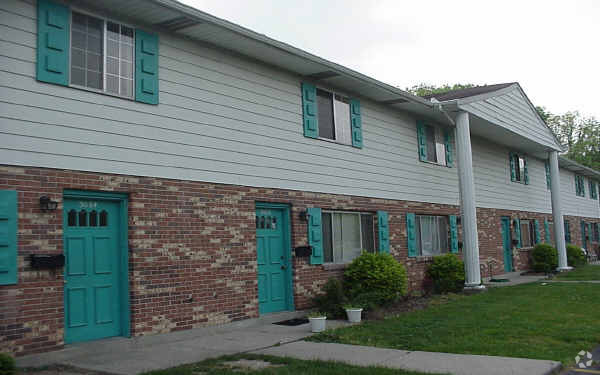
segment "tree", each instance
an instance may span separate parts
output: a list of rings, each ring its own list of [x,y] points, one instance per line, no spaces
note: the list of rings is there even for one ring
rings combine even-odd
[[[455,90],[475,87],[477,85],[471,84],[461,84],[459,83],[451,85],[447,84],[444,84],[440,86],[426,84],[424,83],[419,83],[419,84],[408,87],[404,90],[418,96],[423,96],[435,94],[439,94]]]

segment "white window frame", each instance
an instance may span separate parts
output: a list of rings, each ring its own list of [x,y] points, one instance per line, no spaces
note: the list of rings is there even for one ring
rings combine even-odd
[[[136,29],[133,25],[105,17],[81,8],[74,7],[70,7],[69,12],[69,63],[68,67],[69,71],[69,87],[120,98],[135,101],[136,82],[135,78],[136,64],[136,50],[135,46],[136,40]],[[103,47],[102,56],[103,66],[102,75],[103,89],[101,90],[85,86],[74,84],[71,82],[72,78],[71,70],[72,66],[72,44],[73,22],[73,12],[79,13],[102,20],[103,24],[103,39],[102,43]],[[107,55],[106,51],[107,43],[107,25],[108,21],[119,25],[131,28],[133,31],[132,77],[133,84],[131,97],[113,93],[106,90],[106,81]]]
[[[318,86],[317,85],[316,89],[329,93],[331,96],[332,102],[331,102],[333,114],[333,119],[334,131],[335,139],[331,139],[319,136],[318,135],[317,139],[325,141],[339,144],[352,146],[352,139],[351,116],[351,112],[349,112],[348,125],[347,131],[350,137],[347,143],[341,141],[339,136],[342,132],[338,128],[338,124],[336,112],[335,107],[336,96],[337,96],[348,101],[348,105],[350,108],[350,98],[348,95],[329,89]],[[317,112],[318,110],[318,103],[317,105]],[[351,108],[348,110],[351,111]]]
[[[343,211],[337,210],[322,210],[322,214],[330,214],[331,222],[331,233],[332,245],[331,243],[332,251],[332,262],[324,262],[324,264],[346,264],[350,262],[336,262],[334,258],[333,243],[333,238],[335,238],[334,231],[335,231],[333,223],[334,218],[333,214],[351,214],[358,215],[359,217],[360,243],[362,248],[363,240],[362,222],[361,218],[364,214],[372,217],[372,228],[371,228],[373,236],[373,251],[377,252],[375,237],[375,227],[374,229],[375,216],[373,213],[367,212]]]

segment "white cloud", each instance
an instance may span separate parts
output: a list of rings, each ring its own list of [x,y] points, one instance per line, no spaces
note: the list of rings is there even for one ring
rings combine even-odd
[[[600,106],[597,101],[600,78],[598,67],[600,60],[599,36],[600,1],[590,0],[554,1],[519,1],[515,0],[493,1],[463,0],[459,1],[337,0],[322,1],[314,0],[295,1],[279,0],[183,0],[187,4],[356,70],[390,84],[403,88],[422,82],[435,84],[450,83],[466,83],[484,84],[519,81],[534,104],[546,106],[552,113],[574,110],[600,118]]]

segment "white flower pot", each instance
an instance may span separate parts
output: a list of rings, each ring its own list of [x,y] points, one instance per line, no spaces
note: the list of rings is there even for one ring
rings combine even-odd
[[[354,323],[359,323],[361,320],[361,316],[363,309],[361,308],[359,309],[347,309],[345,310],[347,314],[348,320],[349,322]]]
[[[326,326],[326,319],[328,319],[324,316],[322,317],[310,317],[308,318],[311,324],[311,332],[315,333],[322,332],[325,330]]]

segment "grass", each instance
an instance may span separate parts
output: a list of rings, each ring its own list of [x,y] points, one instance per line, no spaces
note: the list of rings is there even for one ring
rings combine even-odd
[[[560,361],[567,365],[573,363],[575,355],[582,349],[589,350],[600,344],[600,309],[599,286],[594,284],[580,284],[537,283],[510,287],[494,288],[482,294],[469,296],[451,295],[447,303],[433,305],[424,310],[407,313],[380,321],[366,322],[360,325],[328,331],[310,338],[314,341],[331,342],[409,350],[502,356],[554,360]]]
[[[299,360],[290,358],[247,354],[239,354],[241,355],[227,356],[207,360],[193,364],[180,366],[169,369],[147,372],[143,375],[230,375],[249,374],[260,375],[264,374],[275,375],[286,375],[290,374],[301,375],[357,375],[361,374],[378,375],[426,375],[421,373],[383,368],[379,367],[361,367],[348,365],[336,362],[324,361],[313,361]],[[235,368],[224,362],[236,361],[241,359],[256,360],[260,360],[268,362],[275,366],[259,370],[252,370],[241,368]]]
[[[600,265],[588,265],[590,264],[580,267],[568,272],[560,273],[557,277],[557,279],[567,281],[588,281],[595,280],[600,281]]]

